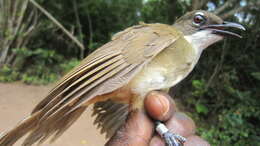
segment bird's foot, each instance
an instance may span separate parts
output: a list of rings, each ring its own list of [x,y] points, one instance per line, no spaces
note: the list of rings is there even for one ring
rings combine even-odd
[[[163,133],[163,139],[164,139],[167,146],[182,146],[183,144],[186,140],[185,138],[179,135],[172,133],[168,131],[168,133],[167,131],[164,135]]]
[[[177,134],[175,134],[169,131],[167,127],[162,123],[160,122],[156,122],[156,130],[163,139],[164,139],[167,146],[182,146],[183,144],[186,140],[187,139]]]

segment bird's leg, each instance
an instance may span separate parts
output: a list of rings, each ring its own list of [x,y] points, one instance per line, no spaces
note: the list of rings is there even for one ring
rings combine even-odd
[[[159,135],[164,139],[167,146],[182,146],[183,144],[186,140],[187,139],[177,134],[173,133],[171,133],[165,125],[166,124],[161,123],[163,122],[157,121],[156,122],[156,126],[155,128]]]

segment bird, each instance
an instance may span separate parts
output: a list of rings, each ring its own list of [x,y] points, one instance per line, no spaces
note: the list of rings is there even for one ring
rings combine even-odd
[[[124,123],[128,113],[134,110],[144,110],[144,101],[145,97],[150,91],[159,90],[166,90],[174,86],[184,79],[193,69],[197,63],[203,51],[211,45],[216,43],[229,36],[233,36],[241,38],[241,35],[229,29],[246,30],[241,24],[225,21],[211,12],[200,10],[196,10],[187,13],[175,21],[173,25],[157,23],[142,23],[135,25],[115,34],[110,41],[99,48],[81,61],[81,63],[64,76],[39,104],[38,103],[29,116],[17,124],[16,126],[0,135],[0,146],[11,146],[24,135],[28,134],[22,145],[25,146],[30,146],[35,143],[41,144],[49,138],[51,143],[58,138],[79,118],[89,105],[94,104],[93,115],[96,115],[95,123],[100,127],[102,132],[106,132],[108,136],[113,135],[120,126]],[[157,121],[155,123],[157,133],[165,140],[166,145],[171,146],[180,146],[185,142],[185,138],[169,131],[163,122]]]

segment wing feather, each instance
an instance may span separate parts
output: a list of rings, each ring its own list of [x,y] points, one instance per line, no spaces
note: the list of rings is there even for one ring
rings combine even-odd
[[[94,67],[95,66],[96,66],[101,63],[108,60],[113,57],[120,54],[122,52],[118,51],[111,51],[103,54],[99,54],[101,55],[97,57],[92,60],[91,60],[88,62],[84,60],[82,62],[79,67],[78,67],[66,75],[62,81],[62,82],[59,83],[57,87],[52,90],[53,91],[54,91],[58,88],[64,83],[76,76]]]
[[[59,108],[59,110],[57,110],[57,108],[53,110],[49,110],[46,114],[45,116],[49,116],[49,113],[52,113],[52,115],[63,109],[65,106],[69,106],[75,102],[79,100],[79,98],[83,96],[85,94],[90,90],[99,84],[100,84],[105,80],[117,73],[119,71],[123,69],[128,65],[126,64],[118,64],[123,62],[118,62],[117,64],[113,64],[111,67],[112,72],[111,70],[109,73],[105,72],[98,74],[98,78],[93,79],[94,82],[91,85],[90,83],[91,81],[89,80],[78,87],[73,91],[62,99],[63,100],[58,103],[59,104],[54,106]],[[60,105],[59,103],[64,103]],[[53,114],[52,111],[55,111]],[[66,99],[71,98],[68,100]],[[51,115],[50,116],[51,118]]]
[[[99,77],[100,77],[105,74],[105,73],[110,71],[118,65],[121,65],[119,64],[123,63],[122,56],[117,56],[112,59],[98,66],[92,70],[86,73],[81,77],[77,80],[67,87],[62,91],[58,94],[56,96],[52,101],[51,100],[48,107],[48,104],[44,110],[49,109],[47,110],[52,110],[48,108],[51,107],[53,108],[59,105],[59,103],[60,103],[68,99],[69,97],[82,88],[93,82]],[[72,87],[76,88],[71,91]],[[62,94],[67,94],[64,96],[62,96]],[[54,102],[54,104],[51,104],[51,102]],[[95,76],[93,77],[91,79],[91,76]],[[80,82],[82,83],[80,86]],[[57,102],[58,101],[60,102]]]
[[[73,81],[77,80],[77,76],[80,77],[81,75],[94,68],[103,62],[107,61],[115,56],[120,54],[121,53],[120,50],[113,50],[111,51],[106,52],[108,53],[101,52],[101,53],[96,56],[98,57],[91,59],[93,60],[88,59],[88,57],[84,60],[82,62],[80,65],[71,71],[61,79],[61,80],[50,92],[47,97],[44,98],[34,109],[32,113],[34,113],[40,110],[48,104],[50,104],[52,100],[57,99],[54,97],[59,96],[60,93],[64,93],[64,89],[68,88],[67,89],[66,91],[72,87]],[[87,59],[88,60],[90,61],[88,63]]]
[[[127,70],[126,68],[131,65],[140,66],[148,62],[162,50],[172,44],[178,37],[173,37],[172,32],[168,32],[169,26],[160,24],[155,24],[153,25],[142,25],[139,27],[134,27],[125,31],[127,31],[118,36],[114,39],[113,43],[109,43],[108,47],[104,49],[98,49],[94,54],[89,57],[90,59],[86,58],[81,65],[69,74],[68,77],[65,77],[65,81],[61,82],[58,86],[62,87],[62,85],[69,81],[74,79],[74,81],[53,98],[55,105],[48,108],[44,116],[49,118],[51,117],[68,106],[71,106],[71,110],[67,113],[71,112],[81,106],[84,101],[92,98],[98,95],[107,93],[112,91],[126,84],[130,79],[128,75],[128,79],[122,78],[127,72],[121,70]],[[108,80],[113,77],[117,80],[113,80],[116,87],[109,91],[103,88],[103,90],[94,90],[99,84],[106,88],[107,83],[113,84]],[[105,59],[98,60],[96,56],[104,56],[103,53],[109,53],[110,49],[111,51],[116,53],[109,57],[110,60],[103,60]],[[116,54],[119,53],[112,48],[117,47],[117,45],[124,48],[117,48],[117,50],[121,50],[121,55]],[[67,92],[67,95],[63,96],[61,95]],[[75,89],[71,87],[78,85]],[[160,28],[164,28],[166,30],[160,30]],[[91,90],[96,92],[97,93],[90,92]],[[121,63],[125,65],[120,66]],[[100,52],[103,55],[99,55]],[[113,55],[119,55],[115,57]],[[114,75],[118,74],[117,77]],[[120,71],[125,73],[120,73]],[[89,91],[91,95],[88,93]],[[101,71],[99,70],[104,69]]]
[[[143,24],[129,28],[115,36],[112,41],[106,44],[94,52],[85,59],[83,60],[81,64],[65,76],[49,94],[44,100],[37,105],[33,112],[40,111],[41,113],[41,119],[38,124],[38,128],[32,131],[29,142],[34,142],[40,140],[40,139],[45,140],[45,138],[55,133],[57,137],[66,130],[78,117],[83,111],[80,109],[85,109],[82,105],[88,103],[88,101],[99,95],[102,95],[116,90],[125,85],[148,63],[159,53],[164,49],[173,44],[178,39],[178,35],[174,34],[175,30],[170,26],[161,24]],[[50,125],[49,123],[54,123],[59,125],[55,127]],[[107,128],[112,127],[112,123],[108,122]],[[58,124],[63,122],[63,126]],[[65,121],[62,119],[68,119]]]

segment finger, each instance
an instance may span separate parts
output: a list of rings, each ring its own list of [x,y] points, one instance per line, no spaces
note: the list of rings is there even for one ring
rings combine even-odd
[[[198,136],[193,135],[193,136],[188,137],[186,143],[185,141],[184,146],[210,146],[210,144],[209,143]]]
[[[178,134],[182,136],[187,137],[191,135],[194,135],[195,133],[195,129],[196,127],[194,121],[189,117],[185,114],[180,112],[176,112],[171,118],[171,119],[166,122],[166,125],[169,130],[174,133]]]
[[[106,145],[107,146],[120,146],[124,145],[131,146],[148,146],[149,143],[152,136],[154,127],[153,123],[146,115],[144,111],[134,111],[132,112],[131,112],[127,120],[125,125],[119,129],[115,135],[110,139]]]
[[[160,136],[156,135],[154,136],[153,136],[150,142],[150,145],[148,146],[165,146],[165,142]]]
[[[176,112],[166,123],[167,128],[172,132],[180,135],[186,137],[188,137],[195,134],[195,128],[196,128],[195,124],[191,118],[190,118],[185,114],[180,112]],[[164,140],[160,137],[157,135],[151,139],[150,146],[164,146],[165,144]]]
[[[176,105],[175,103],[169,95],[165,93],[157,91],[153,91],[149,93],[145,99],[144,104],[145,108],[147,112],[153,119],[161,121],[165,121],[169,119],[173,114],[176,109]]]

